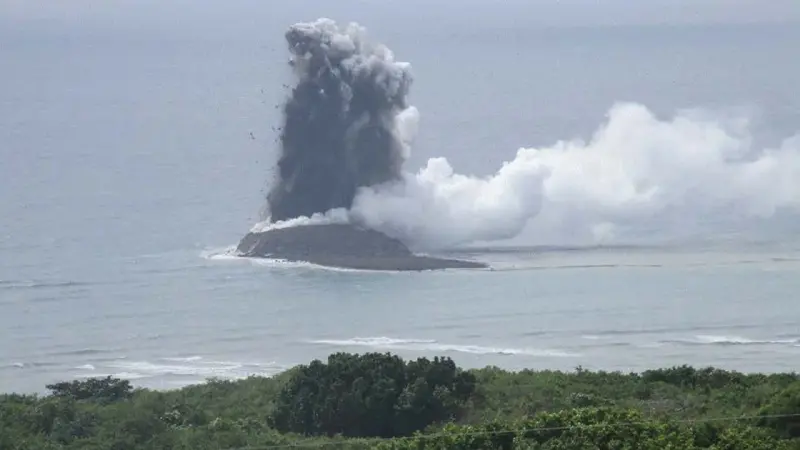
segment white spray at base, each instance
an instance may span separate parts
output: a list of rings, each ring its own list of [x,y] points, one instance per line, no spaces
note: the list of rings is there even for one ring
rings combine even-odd
[[[416,173],[403,173],[400,180],[358,189],[350,210],[339,209],[277,223],[257,225],[253,231],[290,226],[330,223],[357,223],[381,231],[418,249],[441,249],[474,242],[505,240],[519,235],[528,225],[541,235],[566,243],[576,240],[607,241],[631,231],[646,230],[652,233],[702,224],[712,231],[726,225],[773,218],[782,214],[793,216],[800,211],[800,136],[791,137],[775,148],[754,148],[747,120],[730,120],[697,111],[680,112],[668,120],[658,118],[642,104],[624,103],[612,106],[605,121],[589,140],[560,141],[545,148],[522,148],[493,174],[482,177],[457,174],[445,158],[433,158]],[[407,160],[418,127],[419,113],[412,105],[396,114],[394,130],[404,147],[402,156]],[[343,33],[341,40],[352,38]]]

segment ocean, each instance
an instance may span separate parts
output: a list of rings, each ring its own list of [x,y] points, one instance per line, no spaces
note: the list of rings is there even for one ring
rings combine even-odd
[[[0,303],[0,392],[42,392],[48,382],[111,375],[151,388],[174,388],[206,379],[269,375],[337,351],[391,351],[407,357],[448,355],[467,368],[496,365],[504,368],[638,370],[684,364],[750,371],[794,371],[800,358],[800,310],[795,305],[800,286],[800,246],[796,237],[800,145],[789,139],[800,131],[800,63],[795,56],[800,27],[790,24],[526,27],[517,15],[497,13],[477,26],[456,17],[447,21],[398,19],[386,12],[340,11],[337,21],[358,20],[414,69],[411,101],[420,111],[419,132],[405,168],[412,174],[434,157],[446,157],[455,172],[478,177],[490,176],[522,148],[554,148],[557,142],[590,142],[605,122],[621,138],[593,147],[611,153],[584,166],[580,150],[570,160],[546,160],[559,182],[548,187],[545,207],[512,239],[478,243],[454,253],[491,262],[492,270],[413,273],[380,273],[327,269],[305,264],[235,258],[227,252],[260,218],[276,155],[281,103],[292,81],[282,34],[290,24],[330,14],[310,8],[280,11],[262,21],[246,16],[220,27],[180,26],[161,16],[152,28],[6,19],[0,33]],[[720,148],[775,149],[779,156],[762,172],[738,171],[716,153],[698,163],[686,161],[720,139]],[[636,181],[666,188],[670,201],[637,204],[620,200],[623,187],[604,182],[616,172],[634,173]],[[702,110],[706,128],[671,120],[680,110]],[[731,118],[734,139],[720,138],[715,125]],[[610,113],[620,102],[633,106],[628,115]],[[581,168],[577,183],[567,182],[570,168]],[[605,163],[614,167],[596,176],[590,169]],[[638,115],[645,109],[659,120],[655,124]],[[636,160],[637,151],[660,156]],[[502,215],[487,223],[508,223]],[[659,144],[641,142],[663,136]]]

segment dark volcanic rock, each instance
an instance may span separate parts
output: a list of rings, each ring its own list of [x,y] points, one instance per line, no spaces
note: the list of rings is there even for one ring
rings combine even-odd
[[[454,268],[487,268],[485,264],[478,262],[427,257],[414,255],[403,243],[380,232],[350,225],[331,224],[299,226],[248,234],[240,241],[237,250],[241,256],[256,257],[265,257],[295,261],[302,261],[325,266],[369,270],[415,271]]]

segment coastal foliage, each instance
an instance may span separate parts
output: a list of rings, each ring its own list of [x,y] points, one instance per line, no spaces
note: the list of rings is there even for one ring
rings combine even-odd
[[[300,433],[310,435],[342,435],[350,437],[389,437],[409,435],[434,423],[460,419],[475,389],[475,376],[462,370],[449,358],[419,359],[407,362],[396,356],[374,353],[363,355],[337,353],[329,357],[327,364],[317,361],[300,367],[284,386],[278,397],[271,418],[271,424],[279,431]]]
[[[507,449],[568,450],[640,449],[779,450],[800,449],[800,377],[796,374],[748,374],[711,368],[674,367],[637,373],[599,372],[579,368],[572,372],[532,371],[511,372],[492,367],[466,371],[447,358],[405,360],[389,354],[339,354],[295,368],[273,378],[253,377],[236,381],[210,380],[206,383],[170,391],[135,389],[126,381],[111,377],[51,384],[46,395],[0,394],[0,450],[67,449],[97,450],[172,449],[241,449],[280,446],[339,449]]]

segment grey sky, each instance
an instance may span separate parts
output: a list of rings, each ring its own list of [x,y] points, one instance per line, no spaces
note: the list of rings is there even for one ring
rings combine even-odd
[[[0,0],[0,20],[21,26],[36,25],[175,30],[205,26],[236,27],[241,23],[278,20],[292,22],[324,15],[349,16],[360,20],[379,19],[386,17],[413,22],[417,20],[438,19],[450,22],[485,24],[493,22],[497,18],[513,14],[521,20],[520,24],[553,26],[635,24],[731,23],[800,22],[800,1],[796,0],[404,0],[301,0],[289,1],[267,0],[235,0],[231,1],[199,0]]]

